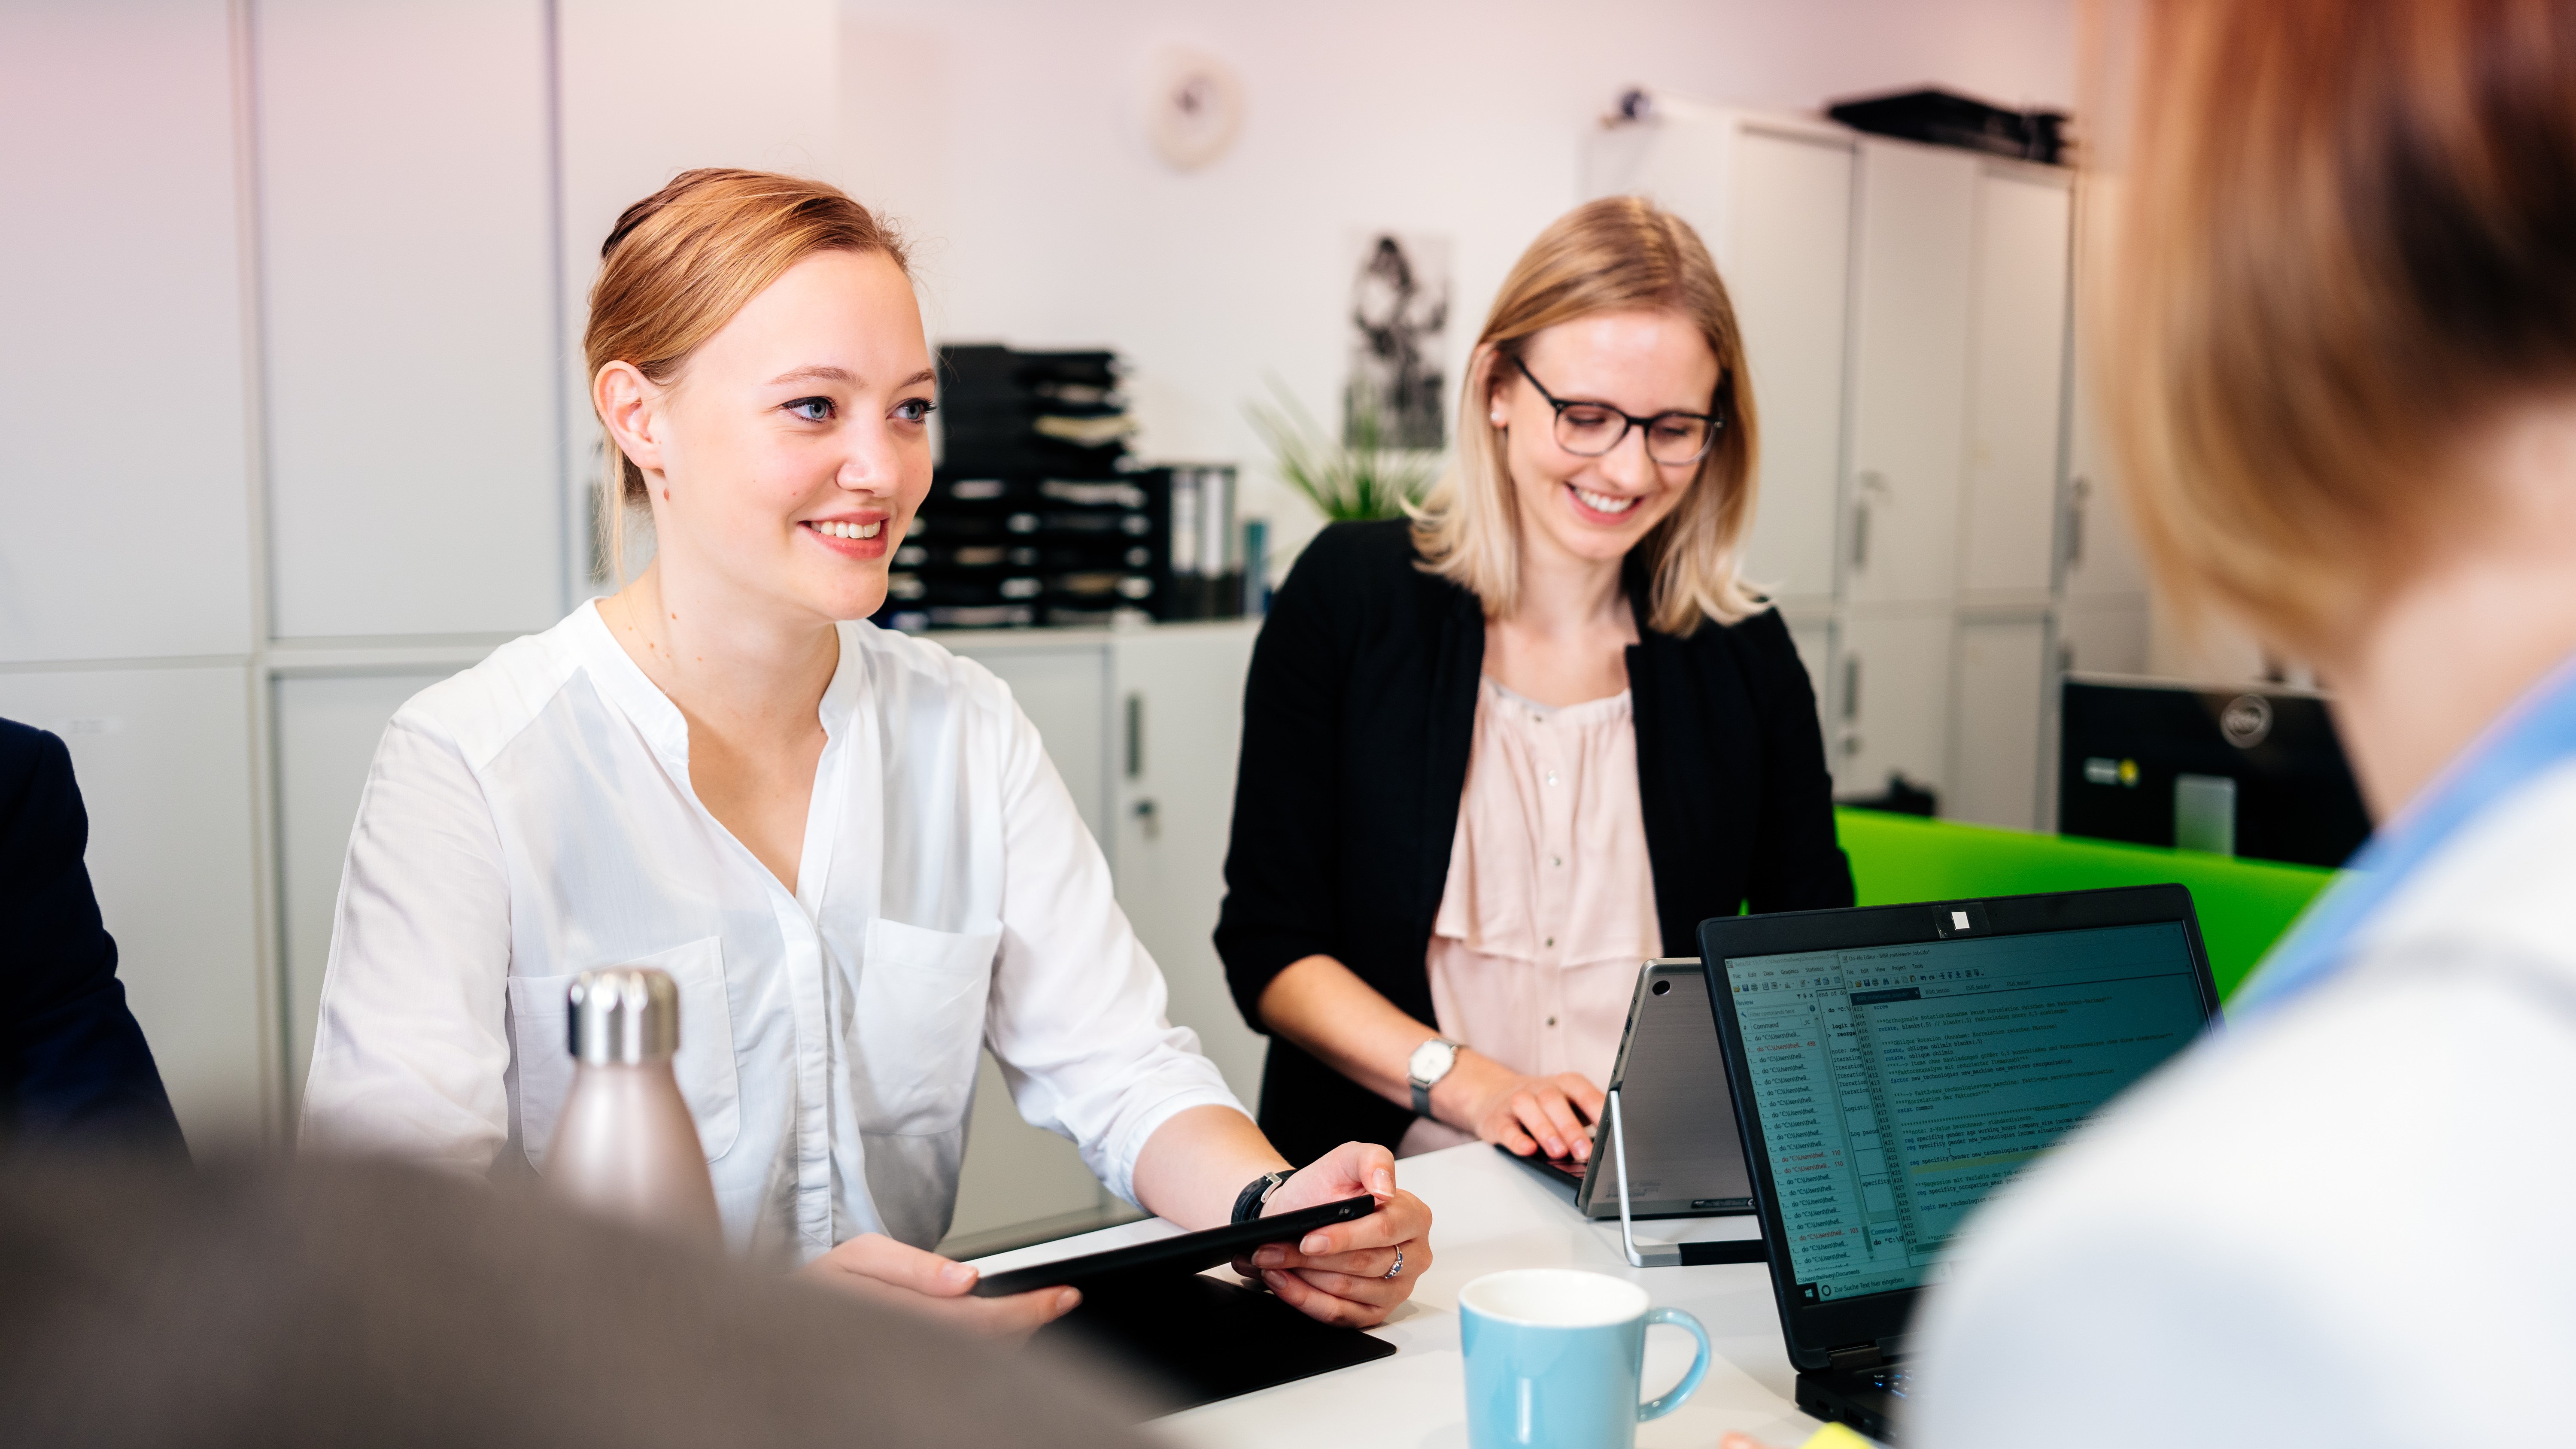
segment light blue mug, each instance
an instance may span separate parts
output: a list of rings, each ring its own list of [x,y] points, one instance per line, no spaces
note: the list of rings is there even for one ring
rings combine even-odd
[[[1653,1307],[1644,1289],[1624,1279],[1569,1269],[1524,1269],[1490,1274],[1468,1283],[1459,1296],[1470,1449],[1516,1449],[1516,1445],[1571,1449],[1631,1449],[1638,1424],[1674,1411],[1700,1386],[1711,1360],[1710,1340],[1699,1320],[1681,1310]],[[1697,1340],[1697,1356],[1678,1384],[1657,1399],[1639,1403],[1646,1330],[1657,1323],[1684,1328]]]

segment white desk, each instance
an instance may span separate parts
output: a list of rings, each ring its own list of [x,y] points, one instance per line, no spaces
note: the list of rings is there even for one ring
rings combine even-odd
[[[1458,1347],[1456,1295],[1474,1277],[1509,1268],[1563,1265],[1629,1278],[1645,1287],[1656,1304],[1685,1309],[1700,1319],[1711,1335],[1716,1357],[1701,1388],[1681,1410],[1640,1428],[1639,1446],[1712,1446],[1725,1430],[1744,1430],[1774,1444],[1799,1444],[1818,1426],[1791,1403],[1793,1369],[1786,1357],[1767,1271],[1761,1264],[1632,1270],[1620,1251],[1617,1222],[1586,1224],[1549,1188],[1481,1143],[1402,1160],[1398,1180],[1432,1207],[1434,1262],[1406,1306],[1373,1333],[1399,1347],[1395,1356],[1171,1415],[1152,1426],[1155,1436],[1169,1443],[1218,1449],[1399,1446],[1403,1449],[1465,1449],[1463,1366]],[[1149,1220],[979,1260],[990,1271],[1170,1234],[1170,1224]],[[1649,1396],[1678,1381],[1694,1347],[1681,1330],[1651,1330],[1644,1377]],[[1640,1223],[1639,1243],[1751,1236],[1752,1217]]]

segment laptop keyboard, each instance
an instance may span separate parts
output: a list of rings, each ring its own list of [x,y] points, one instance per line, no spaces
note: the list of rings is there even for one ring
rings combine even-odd
[[[1905,1368],[1898,1366],[1888,1366],[1866,1371],[1862,1376],[1864,1383],[1900,1399],[1910,1397],[1910,1374]]]

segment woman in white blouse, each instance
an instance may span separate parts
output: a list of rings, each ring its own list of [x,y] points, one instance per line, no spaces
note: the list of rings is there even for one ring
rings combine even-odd
[[[1185,1030],[1167,1024],[1164,983],[1114,901],[1106,866],[1027,719],[980,666],[863,622],[885,597],[888,560],[929,486],[934,374],[900,242],[848,197],[815,182],[745,171],[695,171],[628,210],[605,245],[586,340],[594,406],[613,445],[604,507],[614,559],[625,508],[649,508],[657,556],[631,584],[408,702],[379,745],[350,846],[304,1109],[307,1143],[408,1155],[478,1172],[542,1158],[570,1076],[562,1023],[568,979],[592,966],[653,964],[679,983],[684,1030],[676,1064],[734,1245],[1005,1331],[1034,1327],[1073,1305],[1071,1289],[976,1300],[973,1270],[930,1254],[953,1208],[979,1048],[990,1045],[1026,1118],[1068,1136],[1118,1195],[1189,1228],[1374,1191],[1378,1212],[1245,1263],[1291,1304],[1328,1321],[1374,1323],[1406,1296],[1428,1261],[1426,1208],[1398,1189],[1384,1148],[1347,1143],[1292,1176]]]

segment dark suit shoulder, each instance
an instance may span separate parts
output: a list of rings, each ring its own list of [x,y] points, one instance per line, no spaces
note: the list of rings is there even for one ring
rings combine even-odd
[[[9,862],[14,875],[38,862],[62,855],[67,845],[71,861],[79,861],[87,830],[79,806],[68,748],[57,735],[22,723],[0,719],[0,859]],[[9,892],[13,883],[0,881],[0,893]]]
[[[1291,570],[1291,577],[1310,572],[1324,577],[1337,586],[1372,592],[1388,588],[1416,574],[1420,556],[1413,542],[1410,520],[1398,518],[1360,522],[1349,521],[1330,523],[1306,545]]]
[[[1705,624],[1695,636],[1734,651],[1757,679],[1780,679],[1786,672],[1802,672],[1793,638],[1777,608],[1769,605],[1729,625]]]
[[[1766,604],[1757,611],[1730,625],[1720,626],[1719,631],[1732,638],[1747,655],[1768,665],[1795,667],[1797,659],[1795,643],[1777,607]]]
[[[49,732],[17,721],[0,718],[0,799],[6,799],[29,779],[39,773],[67,767],[68,751],[62,740]]]
[[[1407,518],[1331,523],[1304,546],[1273,602],[1271,614],[1320,625],[1347,642],[1363,637],[1410,636],[1428,620],[1440,617],[1470,595],[1458,586],[1423,569]]]

